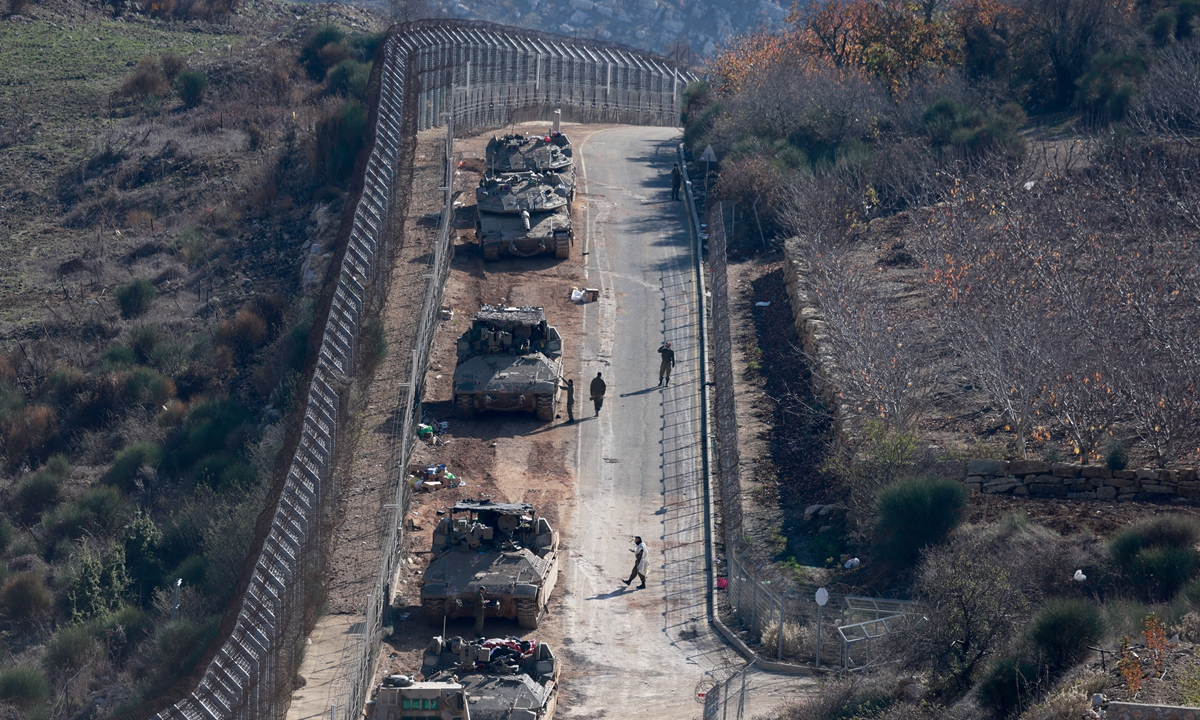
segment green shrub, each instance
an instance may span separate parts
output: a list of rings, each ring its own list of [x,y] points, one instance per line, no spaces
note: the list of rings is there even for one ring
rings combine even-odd
[[[942,98],[929,107],[922,118],[922,125],[934,148],[944,152],[952,149],[967,155],[976,155],[999,150],[1016,155],[1024,152],[1024,141],[1018,131],[1027,118],[1019,105],[1009,103],[997,111],[987,111],[964,106],[948,98]]]
[[[219,617],[202,625],[181,619],[172,621],[160,626],[144,651],[147,658],[147,666],[153,668],[154,676],[151,684],[154,690],[160,690],[169,685],[172,681],[190,671],[196,663],[210,640],[216,635],[219,628]]]
[[[169,92],[170,86],[165,75],[161,64],[158,58],[148,56],[139,61],[133,75],[126,79],[121,88],[121,94],[134,99],[141,101],[151,98],[163,98]]]
[[[109,657],[119,663],[124,661],[151,630],[153,626],[153,622],[147,613],[136,607],[127,605],[108,615],[98,627],[98,633],[104,643]]]
[[[49,402],[62,406],[69,405],[79,391],[83,388],[85,377],[83,372],[77,368],[65,366],[56,366],[50,373],[43,388],[43,393]]]
[[[138,513],[130,524],[124,529],[122,541],[124,546],[126,569],[131,581],[131,590],[136,596],[138,603],[143,606],[150,601],[153,590],[161,584],[163,579],[163,566],[161,558],[162,540],[162,533],[149,515]]]
[[[57,505],[61,500],[61,484],[69,472],[69,465],[66,465],[66,472],[59,472],[59,468],[67,461],[61,456],[55,456],[52,460],[54,467],[50,467],[50,463],[41,470],[27,477],[20,482],[14,494],[14,508],[18,516],[24,523],[33,523],[45,510]]]
[[[252,427],[250,414],[235,398],[221,398],[193,404],[184,423],[168,440],[163,467],[176,474],[195,473],[201,461],[209,455],[229,455],[233,451],[240,451]]]
[[[128,406],[144,406],[153,408],[161,406],[176,395],[176,387],[173,380],[154,369],[146,367],[135,367],[125,376],[124,397],[124,403]]]
[[[330,69],[326,76],[326,86],[328,94],[337,95],[365,103],[369,100],[367,93],[370,81],[372,67],[372,63],[365,63],[352,59],[346,59]]]
[[[181,579],[185,584],[195,587],[204,587],[208,569],[208,560],[201,554],[195,554],[186,558],[172,571],[168,575],[171,583],[176,579]]]
[[[129,319],[141,316],[147,312],[151,304],[157,295],[157,291],[151,282],[143,278],[138,278],[129,283],[118,286],[115,292],[115,296],[123,318]]]
[[[1116,564],[1132,587],[1150,601],[1164,601],[1171,598],[1185,584],[1195,571],[1199,560],[1194,546],[1200,537],[1200,527],[1194,519],[1180,515],[1169,514],[1145,519],[1115,534],[1109,543],[1109,550]]]
[[[27,710],[43,703],[49,698],[50,690],[49,684],[43,674],[34,668],[23,666],[16,666],[0,670],[0,699],[14,704]]]
[[[124,345],[118,344],[114,344],[106,349],[101,355],[100,360],[105,369],[117,370],[126,369],[135,365],[137,360],[136,355],[133,349]]]
[[[54,539],[77,539],[87,534],[110,534],[125,523],[128,513],[128,508],[120,491],[112,487],[98,487],[90,490],[75,501],[43,514],[42,524]]]
[[[326,24],[316,29],[303,44],[298,61],[312,80],[319,82],[324,79],[328,70],[350,56],[350,49],[346,47],[346,34],[342,29],[334,25]]]
[[[77,624],[62,627],[55,634],[48,644],[45,659],[46,664],[53,669],[75,671],[85,664],[98,652],[99,646],[91,628],[86,625]]]
[[[189,69],[180,72],[174,81],[174,87],[186,107],[193,108],[199,105],[203,100],[208,82],[207,76],[200,71]]]
[[[124,491],[130,493],[137,491],[136,481],[139,470],[145,465],[156,469],[163,460],[162,448],[152,443],[135,443],[117,453],[109,470],[102,476],[101,480],[104,484],[120,488]]]
[[[23,572],[9,579],[0,590],[0,611],[6,619],[18,623],[29,623],[47,617],[53,609],[53,595],[39,576],[31,572]]]
[[[359,102],[350,100],[318,122],[316,133],[318,172],[329,184],[341,186],[348,180],[354,168],[357,156],[364,144],[364,136],[367,126],[367,116],[365,107]]]
[[[977,695],[983,705],[992,709],[997,716],[1006,716],[1023,707],[1033,692],[1037,678],[1037,666],[1033,663],[1017,657],[996,658],[987,668],[977,687]]]
[[[187,67],[186,59],[180,55],[172,52],[165,52],[160,57],[160,63],[164,76],[168,82],[174,81],[179,74]]]
[[[877,498],[876,545],[882,557],[898,567],[907,567],[916,563],[923,549],[941,542],[961,520],[962,511],[967,501],[967,494],[961,483],[948,479],[928,477],[898,481],[881,491]]]
[[[6,381],[0,380],[0,421],[6,420],[24,407],[25,403],[25,397],[23,392],[10,382]]]
[[[1107,445],[1105,457],[1106,466],[1109,470],[1118,471],[1126,470],[1127,464],[1127,452],[1124,446],[1118,442],[1112,442]]]
[[[0,555],[9,549],[10,545],[12,545],[16,534],[16,532],[12,524],[5,518],[0,517]]]
[[[198,484],[209,488],[218,494],[247,489],[257,484],[258,479],[255,470],[245,461],[227,454],[216,454],[207,456],[197,465],[194,475]]]
[[[1049,669],[1054,672],[1067,669],[1080,661],[1088,652],[1087,648],[1100,640],[1103,635],[1103,624],[1098,610],[1095,605],[1085,600],[1060,598],[1049,601],[1046,605],[1034,618],[1031,631],[1031,638],[1041,652]]]
[[[126,570],[124,548],[119,544],[112,545],[104,558],[92,553],[86,541],[82,546],[80,562],[67,594],[73,619],[81,621],[105,617],[122,606],[130,581]]]

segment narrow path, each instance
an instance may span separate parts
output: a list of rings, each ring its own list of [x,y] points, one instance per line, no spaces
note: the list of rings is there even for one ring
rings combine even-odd
[[[584,262],[589,286],[602,288],[601,301],[585,307],[579,355],[583,421],[576,426],[576,496],[562,612],[562,651],[570,671],[560,712],[564,718],[596,718],[614,715],[648,717],[654,712],[673,718],[700,715],[694,687],[708,676],[724,677],[744,663],[708,626],[705,614],[705,566],[703,492],[699,453],[699,372],[697,356],[696,290],[683,203],[670,201],[670,174],[678,138],[674,129],[624,127],[594,131],[574,139],[582,177]],[[808,681],[751,673],[746,713],[763,712],[801,691]],[[641,535],[650,548],[648,588],[639,592],[621,582],[631,572],[633,535]],[[668,388],[657,388],[658,348],[665,339],[676,349],[677,365]],[[594,419],[586,388],[597,372],[602,372],[609,387],[600,416]]]

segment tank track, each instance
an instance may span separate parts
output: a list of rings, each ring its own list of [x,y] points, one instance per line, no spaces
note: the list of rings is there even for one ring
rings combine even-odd
[[[537,418],[542,421],[551,421],[554,419],[555,409],[554,396],[552,395],[539,395],[535,398]]]
[[[422,604],[423,610],[425,614],[427,623],[432,626],[440,627],[443,623],[445,603],[444,599],[426,599]]]
[[[539,609],[537,599],[518,599],[516,602],[516,609],[517,619],[520,627],[524,629],[537,629],[539,625]]]
[[[455,404],[457,412],[459,418],[465,420],[469,420],[474,418],[475,414],[474,398],[469,395],[456,395],[455,400]]]

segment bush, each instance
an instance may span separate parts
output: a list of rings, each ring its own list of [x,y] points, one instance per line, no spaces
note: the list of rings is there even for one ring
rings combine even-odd
[[[48,401],[61,406],[67,406],[72,402],[76,395],[84,386],[84,374],[80,369],[66,366],[58,366],[51,371],[43,388],[43,395]]]
[[[367,115],[365,107],[356,101],[348,101],[319,122],[316,130],[317,164],[318,171],[329,184],[341,186],[348,180],[354,168],[357,156],[364,144],[364,136],[367,126]]]
[[[145,367],[136,367],[125,376],[124,405],[131,406],[159,407],[176,396],[176,387],[174,381],[156,370]]]
[[[128,508],[119,490],[112,487],[98,487],[90,490],[74,502],[43,514],[42,524],[54,539],[77,539],[87,534],[109,534],[125,524],[128,513]]]
[[[23,572],[9,579],[0,590],[0,611],[6,619],[18,623],[29,623],[49,616],[53,608],[53,596],[40,577],[32,572]]]
[[[9,419],[5,450],[9,461],[13,466],[18,465],[26,458],[27,452],[40,453],[55,432],[55,412],[44,404],[24,407]]]
[[[193,108],[199,105],[203,100],[208,82],[207,76],[199,71],[188,69],[179,73],[174,83],[174,88],[187,108]]]
[[[139,470],[145,465],[156,469],[163,460],[162,448],[152,443],[135,443],[117,453],[109,470],[102,476],[101,480],[104,484],[120,488],[127,493],[138,492],[136,482]]]
[[[53,669],[75,671],[85,664],[97,653],[99,647],[91,627],[76,624],[63,627],[58,630],[48,644],[45,659],[46,664]]]
[[[2,554],[12,545],[16,532],[12,525],[7,518],[0,517],[0,554]]]
[[[989,665],[977,687],[977,694],[980,701],[984,706],[989,707],[999,716],[1008,715],[1022,707],[1031,695],[1037,679],[1037,668],[1035,664],[1017,657],[1004,657],[994,661]]]
[[[115,294],[123,319],[129,319],[143,315],[149,308],[158,293],[151,282],[143,278],[139,278],[129,283],[118,286]]]
[[[1124,446],[1118,442],[1112,442],[1107,445],[1105,458],[1106,466],[1109,470],[1118,471],[1124,470],[1127,466],[1127,452]]]
[[[172,52],[167,52],[160,55],[160,63],[165,79],[169,82],[173,82],[182,71],[186,69],[187,65],[186,59],[180,55]]]
[[[139,62],[132,76],[123,83],[121,90],[122,95],[139,100],[144,100],[151,97],[160,98],[164,97],[170,92],[170,85],[159,60],[154,57],[146,57]]]
[[[368,102],[367,93],[370,81],[372,67],[371,63],[363,63],[353,59],[346,59],[330,69],[326,76],[327,93],[359,101],[364,103]]]
[[[145,650],[148,667],[153,668],[155,675],[152,683],[155,690],[162,690],[175,679],[190,671],[196,663],[210,640],[216,635],[219,628],[219,617],[203,625],[181,619],[169,622],[159,627]]]
[[[1092,603],[1077,599],[1053,599],[1034,618],[1030,637],[1041,652],[1051,672],[1064,670],[1076,664],[1086,655],[1088,646],[1100,640],[1103,635],[1103,624],[1098,609]]]
[[[899,481],[881,491],[877,499],[876,543],[881,556],[898,567],[908,567],[916,563],[923,549],[941,542],[961,520],[962,511],[967,501],[967,494],[961,483],[948,479],[928,477]]]
[[[351,51],[345,46],[346,34],[340,27],[326,24],[316,29],[303,45],[298,61],[305,69],[311,79],[319,83],[324,79],[328,70],[349,57]]]
[[[25,709],[29,709],[43,703],[49,698],[50,688],[45,676],[34,668],[23,666],[16,666],[0,670],[0,700],[7,701]]]
[[[32,523],[47,509],[57,505],[61,498],[61,484],[70,474],[70,465],[64,456],[56,455],[51,458],[42,469],[26,478],[19,484],[14,497],[15,509],[22,520],[27,523]]]
[[[1198,564],[1198,558],[1194,546],[1200,537],[1200,527],[1193,519],[1179,515],[1163,515],[1145,519],[1119,532],[1110,540],[1109,549],[1114,561],[1131,585],[1150,601],[1165,601],[1174,596],[1193,574]]]

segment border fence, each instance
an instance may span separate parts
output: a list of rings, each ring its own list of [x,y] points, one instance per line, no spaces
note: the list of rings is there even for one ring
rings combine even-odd
[[[872,643],[895,628],[909,624],[916,609],[908,602],[857,597],[831,590],[826,607],[819,607],[815,598],[817,586],[798,584],[780,570],[777,564],[744,541],[735,393],[723,205],[719,202],[705,205],[711,296],[710,344],[713,350],[715,482],[719,490],[727,586],[716,610],[741,629],[747,646],[757,646],[758,657],[767,661],[801,663],[816,662],[824,666],[840,666],[846,670],[860,669],[872,663]]]
[[[185,688],[163,697],[147,714],[157,719],[282,718],[286,713],[299,659],[297,648],[313,625],[329,528],[336,513],[338,490],[335,469],[345,450],[350,391],[358,365],[360,332],[386,294],[390,264],[407,208],[408,189],[395,182],[405,176],[414,132],[447,124],[445,199],[406,385],[398,401],[408,406],[395,422],[388,478],[396,490],[374,586],[366,601],[358,644],[345,668],[347,695],[330,707],[329,720],[358,718],[373,683],[384,615],[391,602],[390,580],[407,544],[401,525],[409,503],[402,473],[413,445],[413,430],[451,252],[454,128],[499,127],[512,122],[546,118],[551,110],[561,108],[564,121],[677,125],[682,89],[697,78],[664,59],[626,47],[595,41],[573,41],[536,32],[466,21],[423,21],[393,27],[382,46],[372,81],[378,92],[368,151],[351,221],[339,241],[339,272],[325,311],[317,315],[323,330],[299,428],[292,428],[288,472],[277,480],[260,521],[243,581],[222,625],[222,637]]]

